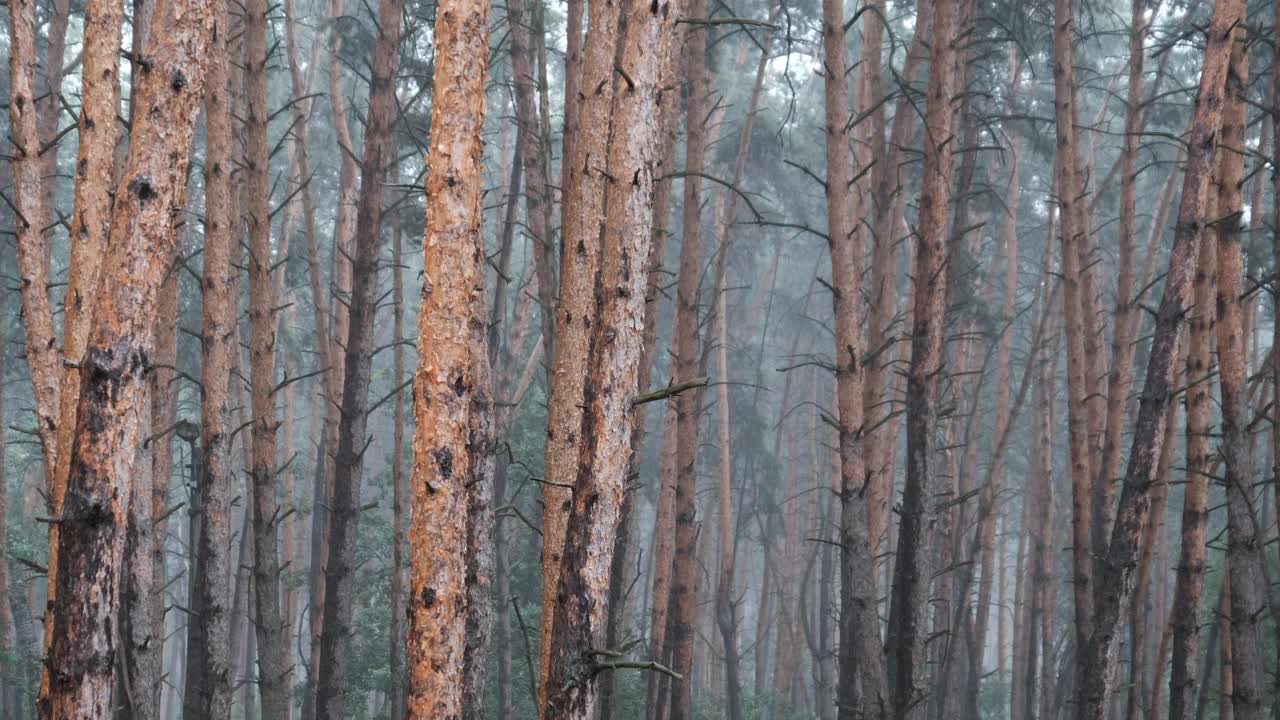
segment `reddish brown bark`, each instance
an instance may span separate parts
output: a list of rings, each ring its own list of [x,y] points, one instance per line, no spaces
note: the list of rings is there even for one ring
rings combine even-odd
[[[655,6],[633,4],[626,17],[628,29],[619,64],[626,80],[619,88],[612,112],[621,130],[609,145],[608,165],[611,175],[632,179],[629,184],[610,193],[605,211],[604,244],[600,276],[595,279],[599,316],[592,335],[592,363],[583,398],[589,404],[581,422],[582,441],[555,612],[555,631],[545,717],[564,718],[593,718],[598,672],[618,670],[595,654],[606,640],[609,573],[630,455],[630,400],[636,390],[643,337],[645,266],[652,237],[654,179],[661,150],[663,102],[676,102],[669,94],[664,98],[660,79],[672,48],[679,6],[660,2]]]
[[[47,710],[51,717],[107,718],[114,712],[112,670],[117,649],[111,618],[119,600],[127,498],[132,485],[131,468],[143,428],[146,370],[153,347],[152,326],[158,293],[174,246],[174,215],[183,205],[188,154],[214,23],[213,7],[207,2],[177,2],[157,10],[152,27],[151,70],[139,76],[135,101],[138,107],[129,156],[112,212],[108,256],[85,357],[76,430],[60,533],[58,599],[53,609],[55,632],[48,662],[59,670],[50,685]]]
[[[589,345],[596,313],[592,287],[599,269],[599,238],[603,216],[606,175],[602,160],[608,153],[609,119],[614,95],[613,68],[618,38],[619,4],[607,3],[591,7],[582,74],[582,87],[589,90],[576,101],[578,115],[574,138],[566,140],[574,154],[568,157],[562,184],[567,184],[562,212],[564,247],[561,258],[560,283],[549,393],[543,495],[541,596],[543,612],[540,619],[540,677],[549,677],[560,561],[572,499],[569,489],[576,478]],[[545,683],[539,687],[539,712],[543,714],[548,706]]]
[[[435,34],[436,48],[431,147],[427,160],[427,216],[424,243],[424,281],[418,325],[418,361],[415,375],[411,547],[412,556],[408,636],[408,712],[410,717],[461,717],[464,685],[462,673],[466,620],[465,560],[456,550],[467,543],[467,483],[471,476],[472,459],[468,444],[472,383],[472,305],[476,292],[483,293],[481,220],[482,168],[481,132],[484,119],[484,92],[488,55],[488,4],[471,0],[445,0],[438,10]]]
[[[1218,166],[1215,180],[1217,199],[1215,231],[1204,239],[1205,245],[1216,245],[1219,274],[1216,298],[1219,372],[1222,412],[1222,441],[1219,449],[1225,469],[1227,505],[1227,557],[1231,570],[1230,604],[1232,660],[1232,685],[1229,697],[1236,719],[1259,720],[1263,717],[1263,676],[1265,665],[1262,642],[1262,624],[1267,602],[1266,571],[1264,566],[1261,529],[1254,513],[1253,468],[1249,445],[1251,414],[1247,393],[1248,357],[1242,306],[1244,265],[1242,235],[1244,155],[1229,149],[1244,147],[1247,121],[1246,89],[1248,84],[1247,26],[1233,27],[1230,66],[1227,76]]]
[[[1214,9],[1201,74],[1198,99],[1190,129],[1184,186],[1165,287],[1156,316],[1155,329],[1117,518],[1094,597],[1094,628],[1076,655],[1076,720],[1101,720],[1109,706],[1114,685],[1117,626],[1132,597],[1134,568],[1139,539],[1148,520],[1154,476],[1168,419],[1167,406],[1172,402],[1176,348],[1189,298],[1194,262],[1206,221],[1206,202],[1220,128],[1231,42],[1230,34],[1242,15],[1242,4],[1237,0],[1220,0]]]

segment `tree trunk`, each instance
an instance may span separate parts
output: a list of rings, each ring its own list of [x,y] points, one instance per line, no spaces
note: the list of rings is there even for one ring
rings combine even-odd
[[[841,575],[839,675],[836,703],[842,720],[865,716],[882,717],[888,710],[888,693],[883,670],[872,543],[867,526],[867,475],[862,434],[864,423],[864,394],[862,283],[865,240],[860,219],[864,215],[866,197],[861,188],[851,194],[847,191],[854,182],[853,158],[850,153],[847,60],[843,5],[839,0],[824,0],[823,7],[827,232],[831,259],[835,329],[835,371],[840,469],[840,519]]]
[[[610,193],[605,210],[603,258],[594,293],[599,314],[591,337],[592,361],[583,397],[587,407],[581,423],[582,441],[560,575],[545,717],[586,720],[593,717],[598,696],[595,680],[599,672],[620,670],[626,663],[598,660],[606,639],[609,571],[630,456],[630,424],[627,417],[637,382],[642,347],[646,273],[638,271],[646,265],[652,236],[654,178],[661,152],[662,69],[669,61],[679,8],[660,1],[657,6],[633,5],[626,19],[628,29],[619,64],[626,86],[620,88],[612,110],[621,134],[608,147],[608,169],[612,176],[632,178],[629,184]],[[588,38],[587,49],[590,63],[593,37]],[[589,104],[583,104],[584,123]]]
[[[392,528],[393,538],[390,594],[391,614],[389,636],[390,641],[389,656],[391,720],[403,720],[405,716],[405,689],[404,656],[407,639],[404,625],[407,606],[405,588],[406,549],[405,520],[406,484],[403,471],[405,415],[403,390],[397,390],[393,399],[393,432],[391,465],[392,487]],[[391,216],[392,255],[393,367],[392,381],[395,388],[401,388],[404,381],[404,297],[402,237],[399,211]],[[503,570],[500,565],[497,570],[500,574]],[[501,540],[496,531],[495,538]]]
[[[700,231],[701,179],[698,174],[703,173],[709,88],[706,78],[706,28],[695,24],[685,30],[682,65],[686,120],[686,139],[680,261],[677,283],[676,313],[673,345],[674,379],[683,380],[696,376],[698,367],[698,292],[700,265]],[[698,599],[696,588],[696,551],[698,540],[696,496],[696,457],[698,448],[700,392],[682,393],[676,400],[676,540],[672,574],[668,644],[672,669],[684,678],[672,682],[669,720],[689,720],[692,716],[692,672]],[[701,0],[694,0],[683,10],[686,17],[705,18],[707,5]]]
[[[412,560],[407,652],[409,717],[462,717],[464,689],[462,672],[467,618],[466,563],[455,549],[466,546],[468,527],[467,483],[472,477],[469,416],[473,401],[472,302],[477,291],[483,296],[481,219],[482,163],[481,131],[484,119],[484,93],[488,54],[488,4],[471,0],[445,0],[438,9],[431,146],[426,173],[427,216],[424,243],[424,280],[418,322],[418,360],[415,374],[411,546]]]
[[[1100,720],[1109,706],[1114,683],[1117,627],[1131,598],[1137,547],[1148,517],[1155,472],[1168,416],[1166,409],[1172,400],[1176,349],[1191,284],[1193,264],[1207,219],[1205,207],[1222,119],[1223,98],[1231,45],[1230,31],[1239,23],[1242,10],[1239,0],[1220,0],[1214,10],[1205,51],[1196,108],[1190,129],[1184,187],[1165,286],[1156,318],[1155,327],[1125,481],[1113,531],[1094,599],[1094,627],[1085,644],[1077,647],[1075,717],[1079,720]]]
[[[370,85],[369,106],[362,161],[363,181],[357,209],[349,324],[345,354],[342,405],[336,453],[330,533],[331,552],[326,569],[324,620],[320,637],[321,646],[316,716],[322,720],[335,720],[348,714],[345,703],[350,684],[352,602],[356,565],[356,542],[360,511],[368,408],[377,283],[377,266],[384,191],[379,182],[385,179],[390,156],[391,136],[397,112],[394,78],[398,63],[403,0],[382,0],[379,4],[376,39]]]
[[[1216,182],[1217,201],[1214,232],[1204,240],[1209,245],[1215,235],[1219,276],[1216,299],[1223,434],[1220,450],[1225,466],[1227,505],[1227,557],[1231,570],[1231,602],[1232,689],[1230,697],[1236,719],[1259,720],[1263,717],[1263,673],[1265,666],[1261,635],[1267,595],[1262,532],[1252,508],[1258,502],[1252,487],[1254,474],[1249,446],[1250,409],[1247,395],[1248,356],[1243,318],[1243,265],[1242,232],[1244,156],[1237,152],[1219,152]],[[1242,24],[1232,31],[1230,68],[1227,75],[1221,135],[1222,147],[1235,148],[1244,146],[1247,119],[1246,90],[1248,83],[1247,28]]]
[[[116,645],[113,616],[119,602],[126,505],[133,481],[129,471],[145,425],[143,404],[157,298],[174,245],[173,209],[182,207],[189,150],[214,23],[213,7],[206,2],[176,2],[154,15],[151,37],[157,41],[149,54],[152,70],[139,78],[135,102],[147,111],[137,113],[129,157],[112,213],[108,255],[85,356],[80,398],[59,541],[59,562],[66,571],[59,578],[49,665],[60,670],[50,687],[47,709],[51,717],[107,718],[113,713],[113,670]]]
[[[916,231],[916,256],[912,274],[915,283],[910,365],[907,380],[907,467],[886,644],[890,698],[894,717],[905,720],[922,717],[925,709],[923,679],[929,590],[931,541],[938,519],[932,508],[939,469],[935,467],[938,384],[941,368],[946,289],[944,262],[954,140],[951,107],[955,72],[953,43],[957,9],[955,0],[937,0],[934,5],[933,34],[925,121],[926,131],[922,187]]]
[[[266,0],[249,0],[244,11],[246,50],[246,210],[248,228],[249,303],[252,423],[253,547],[254,630],[259,652],[258,686],[264,718],[283,718],[288,712],[288,658],[285,620],[281,615],[279,584],[278,527],[282,511],[277,490],[277,405],[275,383],[276,331],[274,286],[271,273],[274,265],[271,243],[267,89]],[[252,667],[245,667],[246,673],[252,676]]]
[[[494,558],[494,518],[493,493],[495,458],[495,430],[493,396],[487,347],[487,299],[483,284],[484,275],[480,274],[479,286],[472,299],[470,384],[471,406],[468,410],[468,450],[470,454],[470,477],[466,484],[467,510],[465,589],[466,601],[466,638],[463,656],[462,719],[481,720],[489,645],[493,617],[491,592]]]
[[[197,471],[196,527],[191,540],[192,554],[190,614],[187,620],[187,654],[183,703],[185,716],[199,720],[223,720],[229,716],[231,700],[230,649],[231,505],[236,492],[231,453],[230,383],[235,351],[234,323],[237,312],[238,281],[232,266],[232,250],[241,219],[232,211],[231,176],[233,172],[230,93],[226,69],[228,62],[209,63],[205,99],[206,132],[204,173],[205,215],[202,294],[201,367],[201,463],[193,455],[193,466]],[[227,58],[228,19],[225,2],[214,1],[215,25],[214,56]]]
[[[604,4],[591,7],[581,87],[592,89],[578,100],[577,137],[570,140],[574,154],[567,157],[563,231],[564,249],[561,256],[559,305],[557,309],[552,374],[550,379],[543,490],[542,557],[539,677],[549,678],[560,567],[567,522],[573,500],[570,490],[576,475],[589,347],[596,311],[592,289],[599,267],[599,238],[604,211],[606,176],[602,163],[608,151],[609,121],[614,92],[613,69],[617,41],[620,4]],[[549,705],[545,681],[539,688],[539,713],[542,718]]]

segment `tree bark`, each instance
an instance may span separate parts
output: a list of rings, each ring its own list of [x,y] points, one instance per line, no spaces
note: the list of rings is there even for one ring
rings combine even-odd
[[[244,27],[246,47],[246,209],[248,232],[250,352],[252,421],[251,442],[251,481],[253,485],[253,581],[254,631],[258,650],[258,682],[263,718],[283,718],[288,712],[288,652],[285,620],[281,614],[279,582],[278,528],[283,509],[277,492],[277,402],[275,385],[276,325],[273,308],[276,304],[271,241],[267,89],[267,0],[248,0],[244,10]],[[253,677],[253,667],[245,667],[246,675]]]
[[[348,715],[345,705],[349,684],[351,628],[356,560],[356,542],[361,503],[360,494],[364,464],[368,405],[376,300],[377,266],[384,193],[379,181],[384,180],[390,158],[391,136],[397,110],[394,77],[398,62],[403,0],[383,0],[379,3],[376,40],[370,85],[369,106],[362,161],[363,180],[357,210],[349,324],[345,355],[342,405],[336,453],[330,533],[331,552],[326,569],[324,621],[320,637],[321,648],[316,713],[321,720],[337,720]]]
[[[215,22],[211,3],[186,1],[159,8],[152,25],[151,70],[139,76],[135,103],[147,111],[137,113],[129,156],[111,216],[108,255],[83,365],[89,372],[83,375],[59,545],[59,560],[66,572],[60,574],[49,665],[59,670],[50,685],[47,709],[50,717],[107,718],[113,711],[113,665],[117,650],[112,611],[119,603],[126,506],[133,479],[130,472],[144,426],[145,373],[153,347],[152,328],[157,296],[174,247],[174,216],[183,206],[188,154]]]
[[[610,192],[605,209],[604,242],[601,271],[595,280],[595,297],[599,314],[591,338],[592,361],[583,397],[588,406],[581,423],[582,440],[555,609],[555,626],[545,717],[586,720],[593,717],[598,696],[597,676],[600,671],[616,671],[606,648],[609,571],[630,456],[630,399],[637,390],[647,277],[645,271],[652,236],[654,179],[661,150],[662,101],[675,102],[670,96],[664,97],[661,82],[677,30],[678,4],[659,1],[657,5],[634,4],[628,9],[626,38],[619,63],[625,84],[620,83],[612,112],[620,132],[609,145],[608,168],[612,177],[629,178],[629,183]],[[589,58],[593,42],[588,37]]]
[[[946,290],[945,249],[954,139],[951,102],[954,91],[954,36],[957,8],[955,0],[936,0],[933,11],[933,39],[925,120],[926,134],[922,188],[916,229],[916,257],[912,274],[915,283],[910,365],[907,380],[907,441],[906,476],[886,644],[889,691],[894,717],[904,720],[922,717],[925,710],[923,677],[929,591],[931,542],[938,518],[932,507],[939,469],[935,466],[938,386],[941,369]]]
[[[840,526],[840,634],[837,703],[841,720],[859,717],[884,717],[889,703],[883,665],[874,570],[874,546],[867,527],[867,472],[863,446],[865,358],[862,300],[865,238],[860,220],[865,210],[865,185],[849,192],[854,183],[853,158],[850,151],[847,58],[843,1],[823,0],[823,21],[827,231],[831,258],[835,335],[835,376],[838,419]]]
[[[232,501],[236,493],[231,447],[230,383],[235,351],[234,323],[237,312],[238,281],[232,267],[233,232],[240,227],[240,217],[232,212],[231,177],[233,172],[230,93],[226,67],[230,63],[219,61],[209,64],[204,97],[206,124],[204,176],[205,216],[201,316],[201,462],[192,461],[198,470],[196,524],[191,541],[192,553],[190,615],[187,619],[186,683],[183,695],[184,715],[197,720],[223,720],[229,716],[231,700],[230,667],[230,597]],[[226,59],[229,31],[226,3],[215,0],[213,7],[215,17],[214,56]]]
[[[418,361],[415,375],[412,504],[410,536],[412,554],[407,656],[408,678],[407,709],[410,717],[462,717],[464,690],[462,671],[467,610],[465,560],[454,550],[467,545],[467,483],[472,474],[469,416],[472,405],[472,303],[477,292],[483,294],[482,193],[482,143],[488,46],[488,3],[471,0],[444,0],[437,12],[431,151],[427,159],[427,218],[423,246],[424,278],[418,322]]]
[[[1221,135],[1222,152],[1218,153],[1216,184],[1217,202],[1213,234],[1205,238],[1205,244],[1216,244],[1219,279],[1216,298],[1219,369],[1223,424],[1220,451],[1225,467],[1227,506],[1227,559],[1230,565],[1232,674],[1231,705],[1238,720],[1260,720],[1263,716],[1263,674],[1265,663],[1261,638],[1267,595],[1262,533],[1252,509],[1257,500],[1252,489],[1254,475],[1249,447],[1248,356],[1242,308],[1243,261],[1242,236],[1244,156],[1229,149],[1244,147],[1247,119],[1246,90],[1248,84],[1247,27],[1242,24],[1232,29],[1231,60],[1227,76]]]
[[[592,289],[599,267],[601,223],[603,219],[610,114],[614,96],[613,68],[619,32],[620,3],[606,3],[590,7],[581,86],[588,91],[575,101],[577,116],[573,139],[565,137],[574,154],[567,157],[564,175],[563,242],[553,358],[549,390],[543,493],[542,556],[539,677],[550,678],[560,566],[567,523],[573,499],[570,490],[576,476],[590,339],[596,312]],[[545,681],[539,688],[539,713],[542,718],[550,703]]]
[[[1231,43],[1231,31],[1240,21],[1242,10],[1239,0],[1220,0],[1215,7],[1208,35],[1195,112],[1190,129],[1184,187],[1165,286],[1157,314],[1147,371],[1116,521],[1094,597],[1094,627],[1085,644],[1077,647],[1075,717],[1079,720],[1100,720],[1109,706],[1114,684],[1117,626],[1132,598],[1134,567],[1139,540],[1148,519],[1154,475],[1168,418],[1167,407],[1172,400],[1176,350],[1193,275],[1193,263],[1207,218],[1205,212],[1218,135],[1223,123],[1222,111]]]

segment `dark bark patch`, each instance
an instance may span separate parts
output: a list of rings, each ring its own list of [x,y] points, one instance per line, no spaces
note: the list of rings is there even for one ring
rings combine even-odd
[[[181,70],[175,69],[170,77],[170,87],[175,92],[180,92],[188,85],[188,81],[185,75]]]
[[[154,199],[158,196],[153,187],[149,176],[140,176],[131,181],[128,187],[129,191],[137,196],[139,200],[145,202]]]
[[[421,594],[421,601],[424,608],[430,609],[435,605],[437,597],[436,592],[431,587],[424,587]]]
[[[453,471],[453,458],[451,450],[445,447],[435,449],[432,453],[433,458],[437,465],[442,479],[447,480],[451,478]]]

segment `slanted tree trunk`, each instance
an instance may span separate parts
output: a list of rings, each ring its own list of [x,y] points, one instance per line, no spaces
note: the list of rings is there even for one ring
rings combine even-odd
[[[1216,302],[1223,436],[1220,450],[1225,466],[1227,505],[1227,557],[1231,570],[1230,582],[1232,667],[1231,705],[1238,720],[1260,720],[1263,716],[1263,673],[1265,666],[1261,634],[1267,594],[1262,545],[1262,531],[1252,510],[1254,503],[1252,455],[1249,451],[1250,410],[1247,392],[1248,356],[1243,318],[1243,252],[1241,243],[1243,199],[1244,155],[1227,150],[1219,153],[1216,180],[1217,205],[1214,232],[1205,238],[1205,244],[1215,244],[1219,269]],[[1247,120],[1246,89],[1248,83],[1247,28],[1243,24],[1233,28],[1220,142],[1224,148],[1244,147]]]
[[[345,700],[350,684],[351,644],[357,532],[361,505],[360,492],[366,446],[367,409],[372,357],[377,278],[377,265],[384,192],[381,186],[390,157],[391,135],[397,111],[394,76],[398,63],[403,0],[381,0],[379,7],[369,98],[368,123],[365,134],[362,164],[363,180],[357,211],[349,326],[345,353],[342,404],[336,453],[330,533],[331,552],[326,569],[324,621],[320,638],[321,649],[316,714],[321,720],[335,720],[346,716]]]
[[[473,401],[472,364],[472,304],[476,293],[483,295],[482,262],[482,143],[488,51],[488,3],[471,0],[443,0],[437,12],[431,151],[427,159],[426,189],[427,201],[422,298],[418,319],[418,360],[415,374],[411,546],[412,559],[407,652],[409,717],[462,717],[464,689],[463,666],[467,614],[466,561],[456,550],[466,546],[468,526],[466,483],[472,478],[469,416]]]
[[[156,9],[152,27],[151,72],[139,76],[135,102],[145,111],[137,113],[129,156],[111,216],[110,247],[82,369],[81,391],[59,542],[60,574],[49,663],[59,671],[50,686],[47,706],[50,717],[108,718],[113,713],[113,665],[117,650],[113,616],[119,602],[126,508],[136,447],[143,441],[146,370],[153,347],[152,330],[158,293],[174,247],[173,214],[183,206],[189,147],[202,90],[214,22],[212,3],[187,0]]]
[[[1115,676],[1115,646],[1119,639],[1118,624],[1132,597],[1134,568],[1139,541],[1148,518],[1152,487],[1168,415],[1166,410],[1173,397],[1176,349],[1191,286],[1193,264],[1207,219],[1205,209],[1217,148],[1231,44],[1231,31],[1239,22],[1243,11],[1239,0],[1220,0],[1215,7],[1206,44],[1195,112],[1190,126],[1186,172],[1170,263],[1156,320],[1130,456],[1115,524],[1094,597],[1093,631],[1076,652],[1076,720],[1101,720],[1110,705]]]
[[[893,577],[893,589],[886,643],[889,690],[894,717],[905,720],[922,717],[927,705],[924,701],[924,655],[927,631],[931,544],[938,517],[932,509],[939,471],[937,460],[938,382],[941,369],[946,290],[945,251],[954,141],[951,102],[954,91],[954,35],[957,12],[956,0],[936,0],[933,11],[933,32],[925,122],[926,131],[922,188],[916,229],[916,256],[912,272],[914,305],[906,399],[907,423],[906,479]]]
[[[630,412],[640,364],[647,273],[640,272],[648,260],[652,238],[654,182],[661,150],[663,103],[676,101],[662,94],[663,67],[670,59],[680,6],[661,1],[655,6],[636,4],[628,8],[626,39],[619,62],[622,78],[612,112],[620,129],[607,150],[610,175],[632,179],[610,194],[605,209],[604,242],[601,271],[594,284],[599,315],[591,339],[592,361],[583,397],[588,405],[581,423],[582,441],[560,576],[545,717],[569,720],[587,720],[593,717],[598,696],[597,673],[622,669],[626,663],[610,662],[594,652],[606,649],[609,573],[630,455]],[[588,57],[593,49],[589,36]]]

